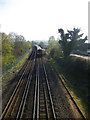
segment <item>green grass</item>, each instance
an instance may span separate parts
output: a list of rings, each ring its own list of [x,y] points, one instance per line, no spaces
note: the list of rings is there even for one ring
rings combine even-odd
[[[63,58],[55,59],[50,58],[49,60],[58,71],[58,73],[64,75],[65,79],[65,81],[64,82],[71,94],[79,107],[85,117],[88,117],[88,92],[87,94],[88,90],[88,68],[90,68],[90,60],[89,62],[86,60],[80,58],[72,57],[67,58],[69,59],[64,60]]]

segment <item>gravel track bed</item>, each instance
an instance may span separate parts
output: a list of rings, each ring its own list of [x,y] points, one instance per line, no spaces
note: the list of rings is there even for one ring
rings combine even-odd
[[[62,84],[60,80],[55,73],[55,72],[48,62],[46,61],[45,65],[46,67],[47,72],[49,80],[50,86],[52,93],[53,100],[55,104],[54,105],[56,109],[57,107],[56,111],[57,111],[56,113],[58,118],[70,118],[68,119],[73,118],[82,118],[78,111],[77,111],[76,107],[72,101],[66,90]]]

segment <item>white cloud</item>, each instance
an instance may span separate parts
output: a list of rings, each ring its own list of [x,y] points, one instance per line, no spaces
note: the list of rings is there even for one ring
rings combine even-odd
[[[86,0],[74,0],[76,1],[70,0],[66,1],[66,0],[28,0],[6,0],[8,1],[7,4],[6,3],[4,7],[1,7],[0,12],[0,17],[1,15],[0,21],[2,28],[1,30],[7,33],[12,32],[10,31],[16,32],[25,36],[26,39],[33,40],[39,40],[48,39],[50,35],[56,35],[58,31],[58,28],[63,27],[61,28],[68,29],[72,29],[73,27],[77,27],[81,28],[82,32],[86,33],[85,34],[89,33],[87,32],[88,20],[88,1]]]

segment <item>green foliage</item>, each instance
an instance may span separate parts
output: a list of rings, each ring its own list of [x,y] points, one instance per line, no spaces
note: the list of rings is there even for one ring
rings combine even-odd
[[[48,45],[48,53],[49,53],[51,57],[56,58],[63,55],[62,54],[61,48],[57,40],[55,40],[54,36],[52,36],[49,38]]]
[[[6,54],[5,56],[2,56],[2,64],[3,66],[7,66],[9,64],[13,63],[15,59],[15,57],[14,56],[10,54]]]
[[[7,35],[4,33],[2,33],[2,53],[5,57],[6,54],[11,54],[14,46],[13,39],[9,36],[11,35]]]
[[[15,57],[18,57],[23,55],[30,47],[30,42],[28,42],[18,41],[14,43],[14,53]]]
[[[76,28],[73,28],[75,29],[69,31],[69,29],[66,34],[63,29],[58,29],[59,34],[60,32],[60,37],[59,42],[55,40],[53,36],[50,37],[48,43],[48,52],[50,57],[52,57],[48,60],[52,61],[53,65],[56,65],[60,72],[60,74],[64,75],[66,79],[65,78],[66,85],[67,83],[68,88],[70,88],[77,97],[78,98],[80,99],[80,103],[79,101],[78,104],[81,104],[81,109],[84,108],[83,114],[84,112],[85,116],[87,116],[88,110],[87,105],[88,107],[88,102],[90,105],[90,102],[86,101],[88,100],[88,73],[89,75],[88,71],[90,71],[90,61],[89,59],[85,59],[81,57],[69,56],[70,54],[71,53],[77,50],[86,51],[90,44],[86,44],[85,41],[87,40],[87,36],[83,38],[82,39],[83,35],[84,34],[80,34],[80,29]]]
[[[61,40],[60,38],[59,43],[62,47],[64,58],[68,57],[73,50],[77,48],[77,46],[79,46],[83,44],[84,44],[87,39],[87,35],[86,37],[82,39],[83,34],[78,34],[80,33],[80,29],[76,28],[74,28],[74,29],[69,31],[68,29],[66,34],[63,29],[58,29],[59,34],[60,32],[60,36]]]
[[[8,35],[4,33],[1,33],[0,36],[1,34],[2,46],[2,65],[5,66],[13,62],[15,58],[13,54],[13,51],[14,43],[13,39],[12,39],[10,34]]]
[[[39,45],[41,48],[45,48],[45,43],[44,42],[40,42]]]
[[[8,35],[4,33],[0,33],[0,38],[1,40],[0,41],[2,41],[2,63],[3,67],[7,66],[9,64],[13,63],[15,59],[21,56],[27,52],[27,50],[29,50],[31,46],[30,42],[25,40],[25,38],[21,35],[17,35],[16,33],[12,33],[8,34]]]

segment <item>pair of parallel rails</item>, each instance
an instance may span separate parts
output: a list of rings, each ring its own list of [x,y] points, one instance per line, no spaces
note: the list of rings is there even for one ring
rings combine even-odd
[[[34,92],[35,90],[34,99],[34,103],[33,116],[33,120],[38,119],[47,119],[45,120],[52,119],[56,119],[56,115],[53,101],[50,88],[49,82],[45,66],[42,62],[42,57],[40,62],[40,58],[39,61],[36,63],[38,63],[36,71],[36,79],[35,88]],[[41,71],[42,73],[41,77],[40,78]]]

